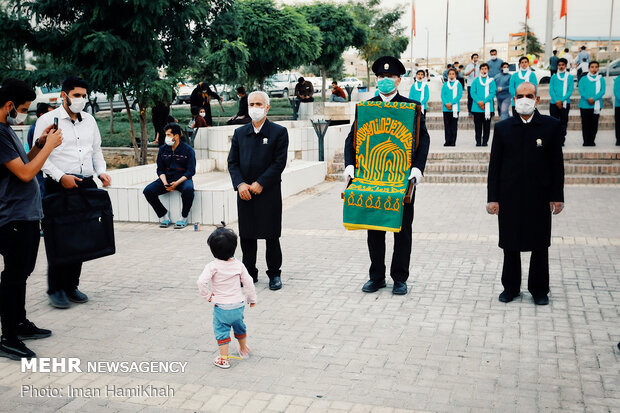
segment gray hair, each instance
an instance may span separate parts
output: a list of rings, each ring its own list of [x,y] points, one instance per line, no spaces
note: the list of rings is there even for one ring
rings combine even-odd
[[[262,91],[252,91],[248,96],[248,103],[252,98],[254,96],[260,96],[262,97],[264,101],[266,106],[269,106],[270,104],[270,100],[269,96],[266,92]]]
[[[535,84],[527,81],[522,83],[517,87],[517,90],[524,85],[526,85],[534,87],[535,91],[535,96],[538,96],[538,86]]]

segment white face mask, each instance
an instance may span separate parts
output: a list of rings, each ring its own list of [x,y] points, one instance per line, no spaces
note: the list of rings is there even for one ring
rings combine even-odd
[[[21,113],[16,111],[15,105],[13,110],[9,111],[9,113],[7,116],[7,123],[13,125],[18,125],[24,122],[27,118],[27,113]],[[13,111],[17,112],[16,113],[16,115],[17,116],[13,117],[9,114]]]
[[[70,111],[74,113],[75,114],[80,113],[84,108],[87,102],[85,98],[69,98],[69,99],[71,103],[69,106]]]
[[[260,122],[266,115],[266,108],[250,107],[248,111],[249,113],[250,118],[255,122]]]
[[[206,115],[207,114],[203,112],[199,114],[200,116],[204,118]]]
[[[496,55],[492,55],[491,58],[491,60],[497,60],[497,56]]]
[[[173,146],[175,142],[173,138],[171,137],[166,136],[165,139],[165,144],[169,146]]]
[[[523,115],[529,115],[533,113],[535,109],[536,105],[536,100],[527,98],[522,98],[515,100],[515,109],[518,114]]]
[[[507,68],[503,68],[502,71],[504,74],[508,74],[509,72],[509,68],[505,67]]]

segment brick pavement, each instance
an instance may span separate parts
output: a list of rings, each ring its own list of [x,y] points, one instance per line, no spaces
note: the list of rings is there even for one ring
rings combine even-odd
[[[550,248],[551,302],[548,307],[535,307],[528,293],[508,305],[498,302],[501,252],[497,246],[496,220],[484,212],[485,188],[479,185],[420,185],[417,196],[410,294],[397,298],[387,288],[376,294],[364,294],[359,290],[366,278],[368,261],[364,232],[346,232],[341,226],[341,183],[325,183],[285,201],[283,245],[283,290],[269,292],[263,270],[258,286],[259,305],[245,311],[254,358],[244,361],[232,360],[233,368],[225,372],[210,365],[217,351],[211,327],[211,307],[197,296],[195,281],[210,256],[205,245],[208,228],[201,232],[165,230],[142,224],[117,224],[117,255],[86,264],[82,286],[92,301],[68,310],[52,310],[45,296],[45,261],[42,249],[28,287],[28,317],[55,332],[51,338],[29,342],[40,357],[80,357],[82,362],[107,360],[138,361],[188,361],[186,373],[168,374],[21,373],[19,363],[0,359],[0,411],[31,412],[155,412],[166,411],[261,412],[388,412],[411,411],[448,412],[620,412],[620,355],[615,347],[620,338],[620,230],[620,187],[566,187],[567,210],[554,219],[554,245]],[[44,398],[20,397],[21,385],[101,388],[110,385],[130,387],[149,384],[174,388],[174,397]]]

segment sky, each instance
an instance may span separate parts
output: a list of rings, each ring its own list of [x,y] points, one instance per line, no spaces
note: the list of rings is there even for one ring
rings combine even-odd
[[[448,56],[482,48],[483,20],[483,8],[484,0],[449,0],[449,17]],[[427,26],[429,34],[429,57],[443,57],[445,48],[445,25],[447,0],[415,0],[416,16],[416,35],[413,46],[414,57],[425,57],[427,49]],[[612,0],[568,0],[568,36],[600,36],[607,39],[609,32]],[[526,0],[489,0],[489,22],[486,27],[486,42],[499,42],[508,40],[508,34],[519,31],[525,19],[525,10]],[[545,39],[547,0],[530,0],[530,17],[528,23],[541,42]],[[407,27],[407,36],[411,34],[411,0],[383,0],[382,4],[386,7],[403,6],[405,11],[402,21],[403,26]],[[564,36],[564,18],[559,19],[561,0],[554,0],[554,36]],[[612,36],[620,36],[620,1],[616,1],[614,7]],[[288,4],[311,3],[306,0],[283,0]],[[409,56],[410,48],[404,55]],[[345,0],[336,0],[337,4]]]

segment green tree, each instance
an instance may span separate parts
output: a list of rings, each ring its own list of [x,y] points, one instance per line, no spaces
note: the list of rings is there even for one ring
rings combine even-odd
[[[289,6],[277,7],[273,0],[241,0],[234,2],[226,12],[218,15],[212,25],[212,30],[209,43],[213,54],[217,53],[227,45],[224,41],[233,42],[239,39],[246,46],[249,53],[249,63],[247,67],[247,76],[250,81],[258,82],[263,90],[264,81],[267,77],[280,71],[289,70],[314,60],[319,56],[321,35],[318,28],[308,23],[304,16]]]
[[[523,23],[522,30],[524,34],[518,38],[518,44],[523,47],[525,44],[525,33],[527,33],[527,45],[525,55],[531,54],[536,56],[540,56],[544,51],[544,50],[537,37],[530,29],[529,25]]]
[[[370,85],[370,68],[373,62],[378,58],[385,55],[390,55],[398,57],[406,50],[409,43],[409,39],[405,34],[405,28],[400,24],[400,20],[404,12],[402,6],[398,6],[389,10],[385,11],[381,4],[381,0],[363,0],[355,2],[350,2],[349,5],[357,22],[369,28],[369,34],[365,43],[360,47],[358,47],[360,57],[366,62],[367,76],[367,84]]]
[[[203,43],[201,39],[208,35],[209,27],[204,22],[213,21],[215,15],[227,5],[227,0],[199,0],[191,2],[187,0],[96,0],[69,2],[65,0],[10,0],[16,9],[34,24],[29,49],[42,54],[48,54],[61,64],[71,65],[74,69],[72,74],[80,75],[89,81],[92,89],[111,94],[118,90],[123,97],[129,118],[131,138],[137,161],[142,164],[146,163],[147,145],[146,111],[159,100],[171,98],[173,88],[191,56],[197,53]],[[141,149],[138,148],[137,137],[130,105],[129,99],[136,101],[139,107],[139,116]],[[160,74],[165,70],[166,76]]]
[[[305,17],[308,22],[318,27],[321,33],[321,54],[312,62],[319,67],[322,80],[322,98],[325,102],[326,94],[326,79],[329,71],[338,73],[342,71],[342,54],[348,47],[361,47],[367,42],[367,30],[362,26],[357,23],[349,7],[327,3],[322,3],[316,2],[309,5],[302,5],[298,9]]]

